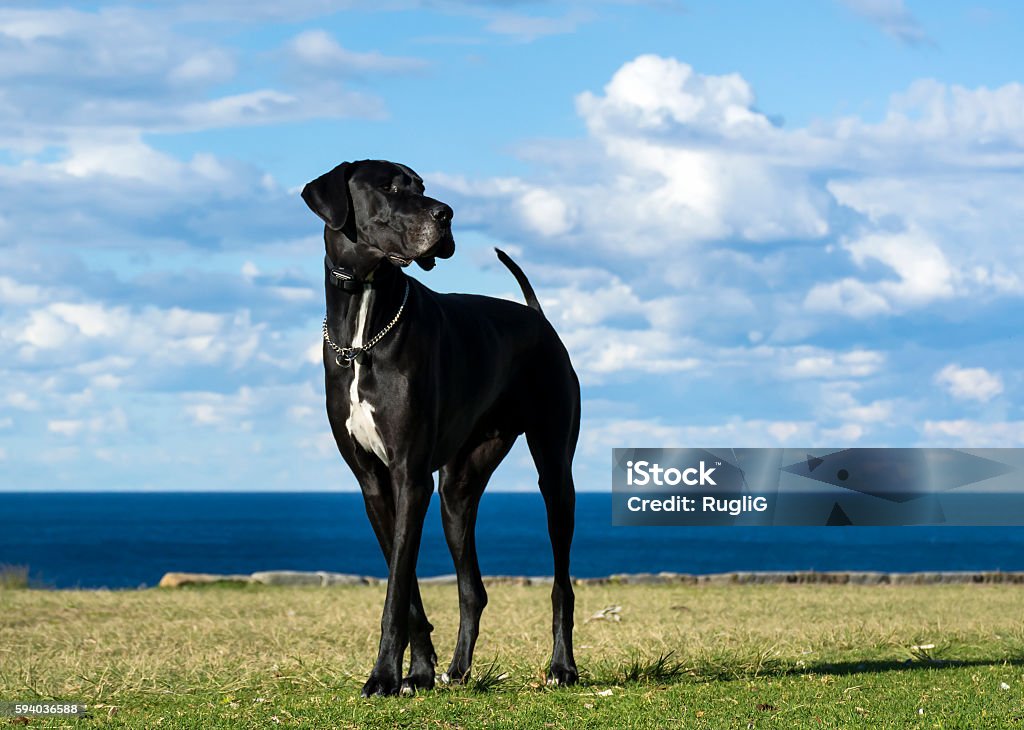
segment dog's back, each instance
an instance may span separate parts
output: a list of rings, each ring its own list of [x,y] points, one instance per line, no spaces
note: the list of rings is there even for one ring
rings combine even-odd
[[[549,418],[551,408],[566,398],[578,418],[579,386],[567,352],[557,333],[544,315],[527,280],[525,288],[536,305],[532,307],[500,298],[464,293],[437,293],[419,284],[424,306],[433,306],[431,335],[421,343],[423,357],[432,361],[460,363],[466,367],[452,367],[433,374],[440,420],[444,425],[438,458],[443,459],[475,432],[496,431],[526,433],[536,420]]]

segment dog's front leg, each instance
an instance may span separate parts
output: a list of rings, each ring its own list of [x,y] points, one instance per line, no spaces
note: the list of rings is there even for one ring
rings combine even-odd
[[[377,661],[362,691],[363,696],[398,694],[402,680],[401,662],[409,639],[409,622],[412,588],[424,519],[433,489],[430,473],[414,477],[393,472],[393,487],[395,491],[395,529],[389,566],[388,586],[381,624],[381,637]]]

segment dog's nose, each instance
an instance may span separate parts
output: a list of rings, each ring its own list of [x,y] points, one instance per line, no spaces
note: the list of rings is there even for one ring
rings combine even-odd
[[[437,221],[442,223],[446,223],[451,221],[453,217],[453,210],[447,205],[442,203],[431,208],[429,212],[432,218]]]

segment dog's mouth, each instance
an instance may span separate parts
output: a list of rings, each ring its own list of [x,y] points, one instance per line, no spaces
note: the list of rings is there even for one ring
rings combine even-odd
[[[390,262],[399,267],[404,268],[409,266],[414,261],[422,268],[428,271],[434,268],[436,264],[435,256],[431,255],[418,257],[414,259],[400,256],[393,254],[388,254],[387,258]]]
[[[454,239],[450,231],[446,231],[430,249],[426,252],[426,256],[420,258],[427,258],[432,259],[436,258],[447,259],[453,256],[455,249],[455,244]]]
[[[454,239],[449,230],[443,234],[440,238],[421,255],[412,257],[393,253],[386,254],[387,259],[393,264],[402,268],[408,267],[414,260],[422,269],[429,271],[435,267],[437,258],[445,259],[449,258],[454,254],[455,246]]]

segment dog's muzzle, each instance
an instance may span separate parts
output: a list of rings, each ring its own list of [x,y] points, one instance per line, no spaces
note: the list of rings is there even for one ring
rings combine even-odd
[[[406,267],[414,261],[427,271],[435,267],[435,258],[447,259],[454,255],[455,243],[450,227],[453,214],[452,210],[447,204],[439,203],[427,210],[429,218],[420,231],[412,248],[414,250],[421,248],[422,252],[412,256],[405,256],[395,253],[388,253],[387,257],[391,263],[401,267]]]
[[[416,257],[415,261],[422,269],[430,271],[436,264],[435,258],[448,259],[454,254],[455,248],[454,239],[449,231],[444,237],[433,246],[423,255]]]

